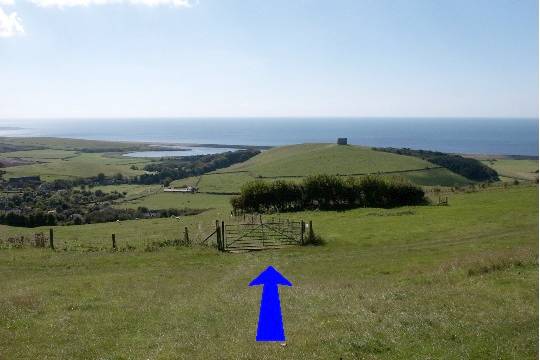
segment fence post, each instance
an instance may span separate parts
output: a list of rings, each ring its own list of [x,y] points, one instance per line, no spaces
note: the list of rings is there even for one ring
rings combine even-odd
[[[112,235],[112,249],[115,250],[117,249],[116,242],[116,238],[114,232]]]
[[[314,234],[313,229],[312,222],[310,219],[309,224],[309,235],[308,237],[309,243],[313,243],[312,242],[314,238]]]
[[[218,250],[222,251],[221,250],[221,230],[219,225],[219,221],[217,219],[216,222],[216,239]]]
[[[303,220],[301,220],[301,245],[304,245],[304,236],[305,228],[305,224]]]
[[[225,225],[223,221],[222,220],[221,227],[221,233],[222,249],[224,252],[225,248],[226,241],[225,236]]]
[[[50,247],[53,251],[54,249],[54,233],[52,228],[50,228],[49,233],[49,239]]]
[[[185,227],[184,232],[184,241],[186,245],[189,244],[190,244],[189,233],[188,234],[188,229],[189,228]]]

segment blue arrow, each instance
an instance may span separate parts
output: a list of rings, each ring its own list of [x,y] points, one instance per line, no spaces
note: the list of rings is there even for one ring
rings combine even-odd
[[[292,284],[273,267],[269,266],[257,277],[249,283],[249,286],[254,286],[263,285],[259,317],[257,330],[256,341],[286,341],[284,331],[278,288],[278,285],[292,286]]]

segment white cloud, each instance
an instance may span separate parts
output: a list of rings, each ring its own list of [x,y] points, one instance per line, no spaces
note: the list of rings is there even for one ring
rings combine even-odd
[[[0,7],[0,37],[11,37],[24,34],[24,29],[21,20],[18,16],[16,12],[12,12],[9,14],[5,13]]]
[[[60,8],[82,6],[119,4],[138,5],[153,7],[160,6],[167,6],[189,8],[198,4],[199,0],[27,0],[40,7],[56,7]],[[0,7],[0,38],[14,37],[25,33],[21,19],[16,12],[6,13]],[[5,6],[15,6],[15,0],[0,0],[0,5]]]
[[[177,7],[191,7],[196,4],[190,0],[29,0],[34,4],[41,7],[57,7],[61,8],[68,7],[84,6],[99,5],[122,4],[153,6],[167,5]],[[0,0],[1,1],[11,1],[9,0]]]

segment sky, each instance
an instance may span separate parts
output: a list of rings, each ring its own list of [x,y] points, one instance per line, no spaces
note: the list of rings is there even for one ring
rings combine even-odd
[[[529,0],[197,0],[0,0],[0,118],[183,117],[319,116],[488,117],[538,117],[538,1]]]

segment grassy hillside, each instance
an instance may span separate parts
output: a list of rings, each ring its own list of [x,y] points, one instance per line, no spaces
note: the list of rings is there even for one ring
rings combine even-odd
[[[504,159],[496,159],[492,160],[488,160],[482,161],[487,165],[495,170],[503,177],[507,178],[507,180],[514,180],[512,179],[532,181],[536,180],[539,176],[538,172],[539,168],[539,164],[538,160],[526,160]]]
[[[488,359],[536,359],[538,348],[538,186],[528,183],[469,188],[465,191],[441,190],[449,199],[449,206],[426,206],[391,209],[364,208],[341,212],[326,211],[302,212],[268,215],[295,220],[312,220],[316,232],[326,240],[326,245],[227,255],[207,246],[158,248],[155,244],[182,238],[185,226],[196,244],[214,231],[216,219],[232,222],[228,195],[164,193],[159,185],[120,185],[95,187],[91,190],[126,192],[126,198],[117,200],[114,206],[122,208],[191,208],[208,209],[197,215],[54,227],[56,249],[0,249],[0,359],[87,359],[355,359],[471,358]],[[319,173],[360,174],[382,172],[384,176],[401,175],[421,185],[467,185],[466,179],[417,158],[373,151],[362,147],[308,144],[269,150],[244,163],[211,174],[176,181],[176,185],[197,185],[205,192],[235,192],[248,180],[261,177],[268,182],[280,177],[295,181],[306,175]],[[75,140],[70,146],[58,142],[55,149],[22,151],[0,154],[1,158],[17,157],[41,163],[5,168],[7,176],[40,175],[46,179],[116,173],[137,174],[131,163],[141,168],[147,160],[113,157],[103,153],[80,153]],[[246,285],[268,265],[273,265],[292,281],[293,287],[280,290],[288,346],[254,342],[261,290]],[[0,225],[0,241],[47,232],[49,227],[25,228]],[[532,163],[494,162],[507,175],[533,174],[537,168]],[[111,252],[111,236],[114,232],[119,252]],[[36,139],[32,145],[52,144],[54,140]]]
[[[125,150],[132,150],[136,149],[145,150],[150,149],[148,145],[149,144],[130,142],[91,140],[62,138],[46,137],[0,137],[0,142],[6,144],[44,147],[48,149],[63,150],[79,150],[83,149],[90,150],[109,149],[114,148],[120,151]]]
[[[102,153],[79,153],[71,151],[55,150],[46,149],[48,150],[41,150],[21,151],[13,153],[4,153],[0,155],[4,158],[12,158],[16,157],[28,160],[33,160],[37,163],[8,167],[3,169],[6,173],[5,178],[25,176],[39,175],[45,180],[64,179],[78,177],[88,177],[95,176],[100,173],[110,176],[120,173],[126,176],[142,175],[144,171],[131,169],[132,164],[142,169],[149,160],[116,156],[108,156]]]
[[[13,359],[21,358],[228,359],[409,359],[416,358],[535,359],[538,349],[538,191],[536,186],[496,187],[472,193],[449,193],[450,207],[431,206],[396,209],[360,209],[342,212],[309,212],[282,215],[289,218],[312,219],[317,232],[327,240],[327,245],[240,254],[223,254],[208,248],[168,248],[153,252],[81,252],[28,249],[0,250],[0,323],[0,358]],[[213,219],[227,217],[214,212],[183,219],[157,219],[57,228],[59,240],[79,236],[78,243],[101,240],[109,245],[111,231],[117,232],[119,241],[143,241],[160,236],[178,236],[184,226],[212,226]],[[255,343],[255,336],[261,289],[247,287],[248,282],[268,265],[273,265],[293,282],[293,287],[280,289],[287,345]],[[0,227],[0,237],[13,230]]]
[[[428,162],[418,158],[371,150],[370,148],[355,146],[340,146],[333,144],[303,144],[275,148],[264,152],[243,163],[202,176],[198,184],[201,191],[218,192],[237,192],[243,183],[254,179],[261,178],[269,181],[279,178],[291,178],[323,173],[348,175],[353,173],[358,175],[380,173],[386,176],[399,176],[421,185],[440,186],[459,186],[470,183],[470,181],[446,169],[438,167]],[[187,183],[183,179],[174,184]],[[194,179],[191,183],[197,183]]]
[[[302,176],[321,173],[338,174],[368,173],[424,169],[435,166],[427,162],[416,158],[377,152],[365,147],[353,146],[340,146],[333,144],[303,144],[276,148],[266,151],[244,163],[232,167],[227,170],[248,170],[252,175],[273,176]]]

